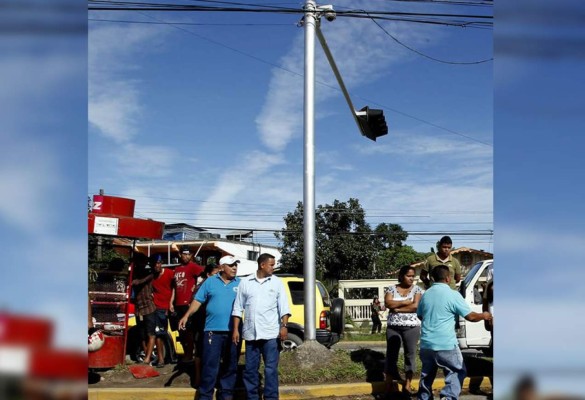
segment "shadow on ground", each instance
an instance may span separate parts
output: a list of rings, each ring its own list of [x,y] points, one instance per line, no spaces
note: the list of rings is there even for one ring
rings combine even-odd
[[[384,381],[384,374],[383,376],[385,355],[381,352],[368,349],[361,349],[350,352],[351,361],[362,363],[366,371],[366,382]]]
[[[189,377],[190,385],[191,387],[195,388],[195,384],[194,380],[195,376],[194,371],[194,367],[193,363],[178,363],[174,366],[172,375],[168,379],[164,384],[164,387],[170,387],[175,380],[182,375],[185,374]]]

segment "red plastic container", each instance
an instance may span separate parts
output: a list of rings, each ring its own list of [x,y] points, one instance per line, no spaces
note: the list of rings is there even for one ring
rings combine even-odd
[[[125,338],[124,336],[111,336],[105,335],[105,340],[104,344],[100,350],[92,352],[88,352],[88,368],[93,368],[97,369],[106,368],[112,368],[119,364],[124,364],[125,356],[124,342]]]

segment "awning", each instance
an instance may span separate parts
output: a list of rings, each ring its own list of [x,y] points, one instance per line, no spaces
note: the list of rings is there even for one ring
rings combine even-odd
[[[279,251],[269,247],[267,248],[259,245],[246,242],[215,240],[197,240],[193,241],[170,241],[140,242],[136,243],[135,250],[148,256],[156,254],[160,254],[164,255],[163,261],[166,261],[166,266],[173,266],[178,264],[172,262],[172,255],[178,253],[180,247],[187,245],[195,256],[201,251],[219,251],[222,257],[228,255],[232,255],[241,261],[238,267],[237,276],[244,276],[253,273],[257,270],[257,262],[248,259],[248,251],[253,251],[259,254],[265,252],[274,255],[278,263],[281,256]]]

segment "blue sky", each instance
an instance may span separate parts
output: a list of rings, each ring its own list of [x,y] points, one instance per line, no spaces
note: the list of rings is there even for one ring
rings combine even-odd
[[[494,149],[494,246],[497,253],[496,394],[504,394],[521,371],[536,371],[542,392],[584,393],[579,381],[583,370],[582,267],[578,262],[584,258],[582,157],[584,124],[582,108],[584,90],[582,44],[585,37],[580,19],[584,9],[581,1],[525,1],[499,2],[496,7],[495,64],[461,68],[432,63],[388,42],[381,44],[392,59],[377,60],[372,82],[361,82],[355,71],[369,66],[350,65],[350,51],[334,39],[334,30],[356,42],[376,32],[363,20],[363,32],[342,34],[345,26],[359,22],[339,19],[322,27],[358,108],[373,100],[385,106],[391,133],[372,144],[358,134],[339,93],[328,94],[321,86],[317,111],[318,203],[358,196],[370,215],[394,215],[405,210],[429,210],[421,229],[429,229],[430,222],[465,221],[483,214],[461,215],[461,211],[491,211],[491,153]],[[0,285],[0,304],[10,311],[48,316],[55,319],[58,345],[85,347],[86,279],[86,196],[100,190],[136,198],[141,216],[154,207],[181,210],[215,225],[220,215],[208,216],[213,209],[231,223],[245,210],[279,215],[293,208],[302,191],[301,130],[297,127],[282,149],[263,136],[255,121],[270,113],[266,105],[278,82],[278,69],[237,54],[169,28],[90,23],[90,45],[95,38],[95,29],[140,29],[134,33],[103,32],[103,52],[88,56],[85,34],[59,35],[14,35],[1,38],[0,135],[4,151],[0,161],[0,231],[6,274]],[[490,32],[426,27],[410,24],[400,30],[402,40],[434,56],[467,61],[482,58],[491,53]],[[290,60],[302,34],[296,27],[249,27],[233,32],[207,26],[195,31],[281,66]],[[100,98],[121,100],[105,113],[120,116],[109,121],[109,137],[91,119],[87,136],[88,105]],[[488,147],[391,112],[393,108],[491,144],[493,95],[494,148]],[[457,188],[457,214],[435,214],[445,203],[440,187]],[[99,65],[106,79],[97,77],[91,63]],[[192,200],[161,203],[158,197]],[[298,115],[295,95],[287,106]],[[284,83],[288,93],[303,83]],[[468,160],[452,152],[465,147]],[[412,242],[426,250],[435,238],[426,242]],[[436,186],[432,196],[427,196],[430,182]],[[157,140],[142,135],[158,133]],[[81,7],[81,23],[87,17]],[[160,108],[173,100],[173,107]]]
[[[73,5],[64,16],[47,6],[39,19],[40,12],[34,8],[20,7],[13,9],[8,7],[0,22],[8,30],[0,38],[0,74],[2,81],[0,92],[0,136],[3,150],[0,159],[0,236],[4,264],[2,268],[4,275],[0,284],[0,306],[3,311],[48,317],[55,320],[55,345],[84,349],[85,315],[87,311],[87,269],[86,208],[79,206],[84,202],[87,183],[87,107],[87,49],[86,36],[75,17],[85,16],[83,7]],[[26,30],[32,21],[43,21],[36,35]],[[63,30],[56,32],[52,26]],[[11,26],[16,32],[10,32]]]
[[[137,199],[137,216],[210,227],[280,229],[283,216],[303,198],[303,75],[304,30],[296,26],[300,16],[271,14],[100,12],[90,12],[89,33],[89,132],[88,195],[104,189],[106,193]],[[360,135],[318,42],[316,50],[318,84],[316,88],[316,204],[330,203],[335,199],[359,198],[373,226],[382,222],[399,223],[408,231],[430,232],[492,231],[493,194],[492,61],[475,65],[449,65],[431,61],[400,46],[370,20],[339,18],[332,23],[323,22],[322,29],[356,107],[384,108],[390,132],[375,143]],[[492,58],[492,30],[381,21],[381,25],[403,43],[430,56],[449,61],[470,62]],[[333,3],[336,9],[400,10],[417,12],[492,13],[490,8],[374,2],[342,1]],[[452,235],[456,245],[492,250],[494,238],[488,234],[480,236]],[[411,235],[407,244],[426,252],[440,236]],[[221,24],[217,25],[160,25],[99,22],[92,19]],[[277,244],[271,232],[258,232],[256,239],[266,244]]]
[[[585,35],[580,17],[585,10],[583,2],[567,1],[558,3],[521,1],[499,7],[496,16],[499,22],[495,31],[495,54],[496,58],[494,94],[495,104],[495,213],[494,226],[497,233],[495,242],[498,270],[496,274],[497,298],[495,349],[496,395],[505,394],[520,372],[534,373],[542,392],[584,394],[583,386],[580,380],[585,370],[585,353],[582,341],[585,325],[581,316],[584,297],[582,285],[583,269],[579,262],[585,257],[584,215],[581,208],[584,202],[582,150],[585,145],[582,105],[585,82],[582,77],[585,60],[582,54],[582,45]]]

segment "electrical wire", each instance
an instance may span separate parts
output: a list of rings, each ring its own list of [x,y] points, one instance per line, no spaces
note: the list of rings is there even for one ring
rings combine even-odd
[[[199,23],[177,22],[167,22],[145,21],[124,20],[108,19],[100,19],[88,18],[88,21],[103,22],[129,23],[134,24],[161,25],[176,25],[199,26],[279,26],[296,27],[296,23],[256,23]]]
[[[371,18],[372,22],[373,22],[387,35],[400,45],[413,52],[430,60],[446,64],[455,65],[466,65],[481,64],[486,62],[493,61],[493,58],[486,59],[478,61],[468,62],[458,62],[442,60],[428,55],[421,52],[405,44],[398,39],[393,35],[391,34],[383,27],[373,18]]]

